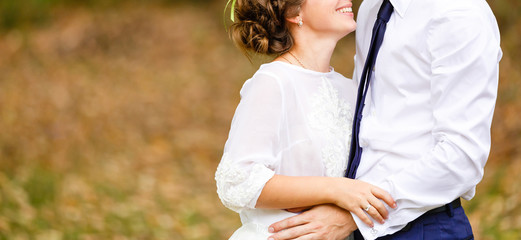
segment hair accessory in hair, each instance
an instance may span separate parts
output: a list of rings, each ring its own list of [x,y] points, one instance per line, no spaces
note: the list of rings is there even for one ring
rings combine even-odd
[[[234,14],[235,6],[237,0],[228,0],[228,1],[225,7],[224,12],[225,14],[226,12],[226,10],[231,3],[230,15],[230,20],[231,18],[232,22],[235,22],[235,18]]]

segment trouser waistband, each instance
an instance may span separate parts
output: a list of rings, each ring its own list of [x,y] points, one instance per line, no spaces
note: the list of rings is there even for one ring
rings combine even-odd
[[[461,207],[461,202],[460,198],[458,198],[453,201],[440,207],[432,209],[423,214],[422,216],[430,215],[439,213],[444,212],[445,212],[450,216],[452,217],[454,215],[453,210],[453,209]],[[409,222],[405,227],[400,230],[401,231],[407,231],[411,228],[414,221],[413,222]]]

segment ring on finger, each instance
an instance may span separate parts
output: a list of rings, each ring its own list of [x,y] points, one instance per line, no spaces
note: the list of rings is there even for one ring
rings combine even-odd
[[[363,210],[367,212],[368,212],[371,207],[371,206],[369,203]]]

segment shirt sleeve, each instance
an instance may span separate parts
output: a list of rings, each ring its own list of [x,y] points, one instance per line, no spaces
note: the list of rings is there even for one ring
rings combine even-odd
[[[282,88],[277,78],[266,73],[256,73],[252,78],[246,81],[241,90],[241,99],[233,118],[228,139],[225,145],[224,153],[215,175],[217,186],[217,192],[224,205],[234,211],[239,212],[244,209],[251,209],[255,207],[258,198],[266,182],[273,177],[278,161],[277,160],[280,150],[280,145],[279,141],[283,104]]]
[[[390,217],[384,224],[375,223],[375,228],[370,228],[353,215],[359,229],[366,239],[372,239],[399,231],[408,223],[429,210],[443,205],[461,197],[468,199],[473,197],[477,183],[481,181],[491,145],[490,128],[497,95],[498,77],[498,64],[502,54],[499,45],[499,35],[489,22],[484,22],[484,17],[470,10],[448,13],[434,19],[429,30],[428,45],[432,59],[431,66],[432,75],[431,82],[431,104],[434,123],[431,135],[436,145],[421,158],[413,161],[401,171],[390,175],[384,181],[375,184],[390,192],[399,206],[395,209],[389,209]]]

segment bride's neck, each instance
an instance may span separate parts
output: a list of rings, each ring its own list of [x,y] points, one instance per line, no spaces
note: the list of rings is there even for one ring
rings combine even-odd
[[[311,70],[322,72],[330,72],[330,63],[332,54],[336,46],[337,41],[325,38],[303,38],[297,36],[295,39],[295,44],[290,50],[291,53],[300,60],[305,67]]]

